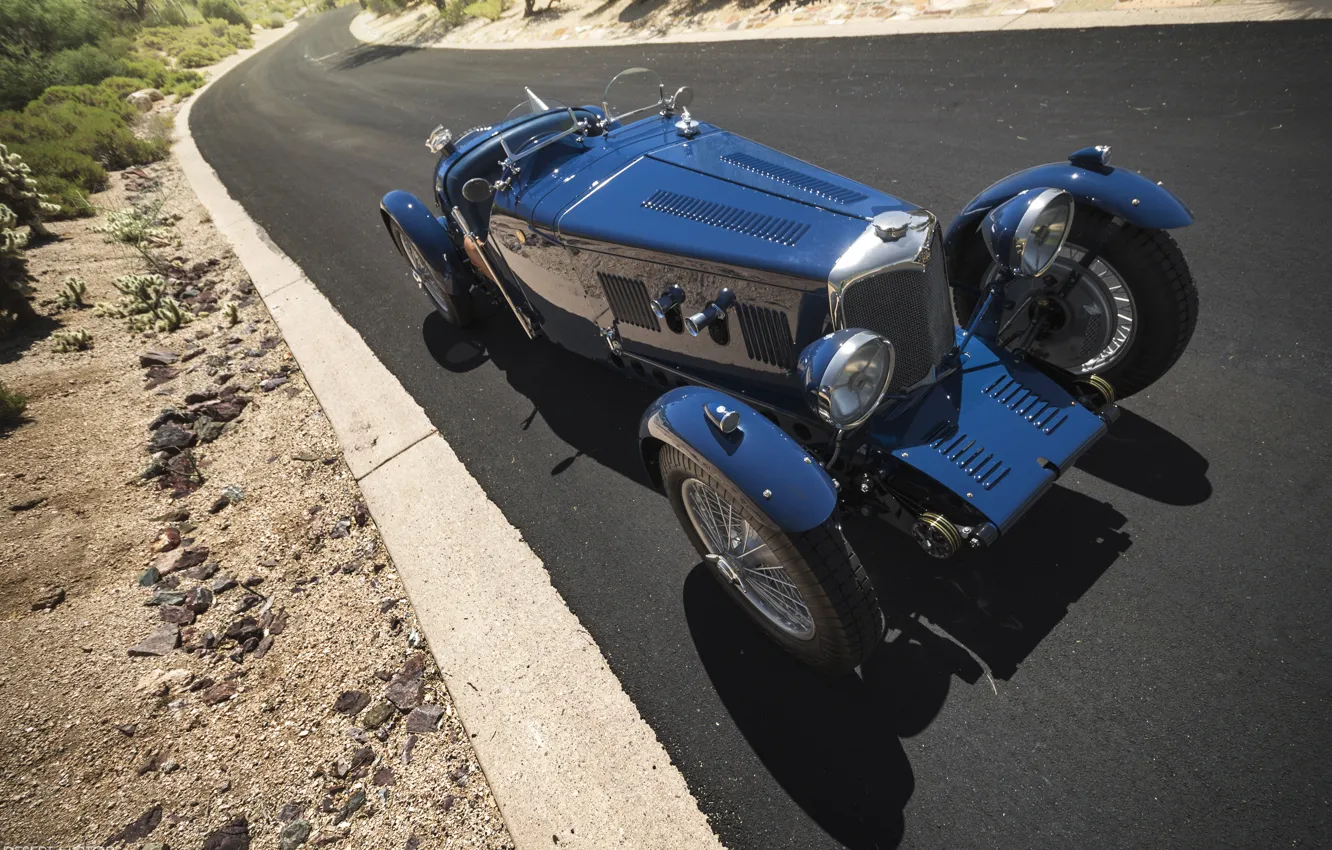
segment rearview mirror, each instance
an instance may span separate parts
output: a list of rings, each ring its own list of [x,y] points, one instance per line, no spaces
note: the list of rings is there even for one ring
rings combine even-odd
[[[671,106],[676,109],[687,108],[692,102],[694,98],[694,94],[693,89],[687,86],[683,86],[674,94],[671,100]]]
[[[471,202],[482,202],[490,199],[493,194],[493,188],[490,182],[481,178],[472,178],[465,182],[462,189],[463,198]]]

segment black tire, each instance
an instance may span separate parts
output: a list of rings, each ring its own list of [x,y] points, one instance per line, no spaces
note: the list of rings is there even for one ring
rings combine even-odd
[[[1127,351],[1099,374],[1113,386],[1117,398],[1121,399],[1141,391],[1160,379],[1180,358],[1194,333],[1198,316],[1198,292],[1187,263],[1175,240],[1167,231],[1143,229],[1126,223],[1114,228],[1106,212],[1078,204],[1068,241],[1087,248],[1099,242],[1108,227],[1111,234],[1100,255],[1121,274],[1137,308],[1137,325]],[[957,251],[952,279],[974,289],[981,285],[992,261],[977,229]],[[959,322],[966,324],[979,297],[974,291],[954,289],[954,303]]]
[[[711,468],[705,468],[672,447],[664,446],[658,459],[664,486],[680,523],[700,554],[706,557],[710,551],[690,519],[684,504],[683,488],[686,481],[694,478],[709,486],[753,528],[785,570],[787,576],[797,587],[814,623],[813,637],[799,640],[779,628],[715,568],[710,570],[727,592],[761,629],[786,651],[808,665],[832,673],[847,673],[865,661],[883,640],[886,622],[870,579],[836,522],[831,520],[809,531],[789,534],[768,527],[745,504],[730,481]]]
[[[456,295],[449,292],[447,287],[437,271],[426,261],[421,251],[410,239],[397,222],[393,221],[391,225],[392,235],[418,283],[434,304],[438,313],[449,323],[460,328],[467,327],[475,320],[476,310],[470,292],[462,295]]]

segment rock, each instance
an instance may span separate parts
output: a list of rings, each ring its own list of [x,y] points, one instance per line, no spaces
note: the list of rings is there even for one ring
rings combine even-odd
[[[443,707],[438,705],[424,705],[413,709],[407,718],[405,727],[408,732],[432,732],[436,730],[444,712]]]
[[[448,812],[455,805],[455,797],[451,794],[446,796],[439,802],[439,806],[442,811]]]
[[[172,351],[163,349],[149,349],[142,352],[138,355],[139,362],[141,367],[162,366],[168,366],[178,362],[180,358],[178,354]]]
[[[355,751],[350,760],[350,770],[354,771],[361,767],[367,766],[373,763],[375,759],[374,751],[371,747],[365,746]]]
[[[263,602],[263,597],[252,593],[247,593],[238,604],[236,613],[240,613],[255,607]]]
[[[401,757],[404,764],[410,764],[412,760],[412,752],[418,739],[415,734],[408,734],[404,741],[402,749]]]
[[[151,545],[151,551],[155,553],[161,553],[173,550],[179,546],[181,539],[180,533],[174,528],[167,527],[161,530]]]
[[[140,574],[138,581],[138,585],[142,587],[150,587],[161,580],[161,574],[159,570],[150,566]]]
[[[270,392],[279,388],[288,382],[288,378],[285,375],[261,380],[259,384],[260,389],[265,392]]]
[[[348,819],[363,806],[366,800],[366,794],[364,790],[356,790],[351,796],[334,819],[334,823],[340,823]]]
[[[389,683],[386,689],[386,696],[399,710],[407,711],[420,705],[424,694],[423,674],[425,661],[424,655],[419,653],[410,657],[402,669]]]
[[[212,581],[209,586],[214,594],[220,594],[226,591],[234,588],[238,586],[235,580],[226,576],[219,576]]]
[[[308,452],[297,452],[292,455],[293,460],[301,462],[316,462],[322,459],[318,455]]]
[[[449,777],[458,785],[464,787],[468,784],[468,771],[466,766],[449,772]]]
[[[407,639],[407,643],[410,648],[415,649],[422,648],[425,644],[424,636],[414,627],[409,633]]]
[[[242,585],[247,588],[254,588],[261,584],[264,580],[262,576],[252,575],[242,581]]]
[[[226,426],[223,422],[214,421],[211,417],[201,415],[195,424],[195,430],[199,440],[202,443],[209,443],[219,438],[225,430]]]
[[[147,449],[150,453],[162,451],[183,449],[193,445],[196,440],[196,435],[191,431],[173,423],[167,423],[156,430],[147,445]]]
[[[172,574],[161,579],[155,586],[154,590],[173,590],[177,589],[180,581],[180,574]]]
[[[174,379],[178,376],[177,370],[167,366],[151,366],[145,372],[145,381],[143,389],[148,390],[154,389],[159,386]]]
[[[373,731],[382,725],[397,713],[395,707],[387,701],[382,701],[377,703],[365,712],[360,719],[360,726],[367,731]]]
[[[287,824],[282,830],[279,836],[279,850],[293,850],[306,842],[311,832],[311,824],[305,820],[294,820]]]
[[[232,421],[243,412],[246,402],[237,398],[216,402],[208,407],[208,414],[215,420],[225,422]]]
[[[171,624],[151,634],[139,643],[128,650],[128,654],[135,657],[158,656],[167,655],[179,645],[180,637],[179,625]]]
[[[168,774],[173,772],[181,766],[174,760],[169,759],[163,762],[160,766],[160,772],[164,774]]]
[[[250,838],[247,819],[241,815],[207,835],[202,846],[202,850],[247,850],[250,846]]]
[[[199,585],[187,592],[183,603],[196,614],[203,614],[211,607],[214,601],[214,593],[207,586]]]
[[[192,624],[195,619],[195,612],[188,607],[181,605],[165,605],[160,607],[159,612],[159,618],[165,622],[172,623],[183,626]]]
[[[367,505],[363,501],[358,501],[354,507],[353,516],[355,523],[358,527],[364,527],[370,519],[370,513]]]
[[[133,737],[135,733],[137,726],[136,724],[117,724],[115,728],[123,735],[127,737]]]
[[[167,423],[189,423],[190,417],[181,413],[174,408],[168,407],[161,410],[157,416],[147,425],[147,430],[151,431],[155,431]]]
[[[404,846],[404,850],[419,850],[420,844],[420,839],[414,834],[410,834]]]
[[[173,590],[159,590],[143,604],[146,606],[156,606],[163,605],[170,606],[184,604],[186,595],[184,592]]]
[[[370,701],[370,696],[362,691],[351,690],[343,692],[336,700],[333,707],[334,711],[350,717],[354,717],[364,710]]]
[[[262,636],[262,629],[255,618],[250,616],[244,616],[234,621],[227,629],[224,634],[226,638],[242,643],[252,638],[256,640]]]
[[[199,581],[206,580],[213,577],[220,568],[220,564],[214,561],[196,565],[183,571],[183,574],[187,577]]]
[[[394,773],[390,767],[382,767],[373,775],[372,782],[375,786],[382,787],[387,787],[395,785]]]
[[[208,688],[201,693],[200,698],[205,705],[213,706],[233,698],[237,692],[237,688],[234,682],[227,682],[218,683]]]
[[[185,547],[161,554],[154,561],[152,565],[164,576],[205,563],[211,551],[206,547],[199,547]]]
[[[181,508],[166,513],[152,519],[159,522],[185,522],[189,520],[190,516],[190,510]]]
[[[144,839],[154,831],[161,822],[163,811],[161,804],[157,804],[144,812],[140,817],[120,831],[109,836],[104,843],[104,846],[110,846],[118,842],[134,844]]]
[[[330,539],[340,539],[350,535],[351,520],[344,518],[335,523],[329,533]]]
[[[281,609],[273,618],[271,623],[268,628],[269,634],[275,636],[281,635],[285,630],[287,626],[287,616],[285,609]]]
[[[40,589],[30,606],[32,611],[47,610],[52,610],[65,600],[66,594],[64,588],[53,586],[47,586]]]
[[[271,635],[266,635],[258,641],[257,645],[253,652],[254,659],[261,659],[270,651],[274,644],[274,637]]]
[[[217,399],[219,394],[217,390],[203,390],[189,393],[185,395],[183,400],[186,405],[195,405],[200,403]]]
[[[144,675],[136,684],[134,688],[136,692],[153,694],[186,688],[194,679],[194,673],[181,667],[165,671],[152,671]]]
[[[291,822],[301,817],[305,810],[307,804],[294,802],[289,802],[280,809],[276,817],[279,822],[286,824]]]
[[[159,90],[152,88],[135,91],[126,96],[126,101],[136,108],[139,112],[146,112],[151,111],[154,102],[163,99],[162,93]]]
[[[381,614],[387,613],[394,608],[398,604],[400,600],[396,598],[393,598],[382,601],[379,607],[379,610]]]
[[[21,512],[33,509],[39,506],[46,501],[46,497],[33,497],[10,505],[9,508],[12,512]]]

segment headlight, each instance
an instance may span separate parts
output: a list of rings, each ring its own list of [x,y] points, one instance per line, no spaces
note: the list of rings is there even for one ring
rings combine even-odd
[[[982,229],[985,244],[997,264],[1010,273],[1038,277],[1048,273],[1063,246],[1073,222],[1074,204],[1071,195],[1064,190],[1048,188],[1026,190],[996,207],[986,216]]]
[[[887,391],[894,369],[894,348],[889,341],[869,331],[861,329],[845,329],[828,335],[810,344],[801,354],[798,365],[807,401],[823,420],[841,430],[855,428],[867,420],[876,410]]]

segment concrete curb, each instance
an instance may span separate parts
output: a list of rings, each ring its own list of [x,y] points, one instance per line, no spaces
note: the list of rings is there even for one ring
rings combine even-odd
[[[417,44],[409,37],[386,32],[370,22],[376,17],[371,12],[360,12],[349,26],[353,37],[364,43],[464,50],[519,50],[610,47],[631,45],[784,39],[837,38],[973,32],[1005,30],[1076,29],[1314,19],[1332,18],[1332,4],[1295,10],[1284,2],[1255,2],[1215,6],[1151,8],[1119,11],[1060,12],[958,17],[932,17],[882,21],[852,20],[840,25],[822,24],[742,30],[701,30],[656,37],[604,39],[520,40],[484,43],[437,41]],[[387,30],[408,19],[406,15],[399,21],[391,22]]]
[[[294,262],[286,257],[228,193],[189,135],[189,115],[196,96],[177,114],[175,152],[187,179],[250,275],[332,425],[411,600],[513,838],[518,848],[549,848],[555,835],[559,845],[580,848],[721,848],[680,773],[606,664],[602,653],[551,584],[543,564],[472,477],[420,407]],[[246,57],[218,70],[215,79]]]

